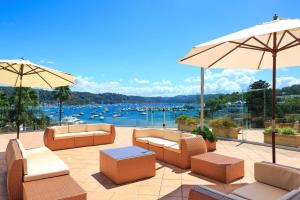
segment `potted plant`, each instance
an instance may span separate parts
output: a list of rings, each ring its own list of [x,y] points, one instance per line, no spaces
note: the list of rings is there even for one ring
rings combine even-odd
[[[229,138],[238,139],[238,135],[241,129],[242,128],[237,127],[237,125],[232,119],[228,118],[218,118],[220,119],[215,119],[210,121],[209,124],[210,127],[212,127],[212,132],[218,136],[225,137]]]
[[[300,134],[294,129],[289,127],[285,128],[281,128],[277,127],[275,130],[275,143],[279,145],[289,146],[294,147],[299,147],[300,145]],[[269,127],[264,130],[264,142],[267,143],[271,143],[272,141],[272,129],[273,128]]]
[[[186,115],[179,115],[181,116],[177,117],[175,121],[178,125],[178,130],[185,131],[192,131],[197,128],[197,122],[196,118],[190,117]]]
[[[217,139],[215,134],[211,131],[210,130],[207,126],[202,127],[204,128],[198,127],[194,130],[193,129],[192,134],[199,135],[201,135],[205,141],[207,148],[208,151],[215,151],[216,149],[216,143]]]

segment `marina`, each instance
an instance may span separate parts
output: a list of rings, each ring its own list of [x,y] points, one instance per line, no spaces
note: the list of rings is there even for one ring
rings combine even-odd
[[[165,117],[167,127],[176,127],[175,119],[180,115],[184,114],[190,116],[196,116],[199,111],[199,106],[195,104],[170,103],[162,104],[156,103],[158,104],[120,104],[98,105],[67,105],[63,106],[63,123],[69,124],[92,123],[109,123],[120,126],[162,127],[164,120],[164,113],[166,114]],[[45,113],[54,123],[58,121],[59,115],[57,111],[58,110],[57,106],[50,106],[43,106],[39,108],[45,112]]]

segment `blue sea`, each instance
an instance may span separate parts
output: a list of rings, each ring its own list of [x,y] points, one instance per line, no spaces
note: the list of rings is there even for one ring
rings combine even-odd
[[[155,103],[153,104],[107,104],[93,105],[67,106],[69,105],[63,106],[63,113],[62,118],[67,121],[69,118],[74,119],[78,122],[75,123],[108,123],[113,124],[117,126],[128,126],[151,127],[162,127],[164,122],[164,115],[166,122],[166,127],[176,127],[175,120],[177,116],[184,114],[190,116],[196,116],[199,112],[199,106],[194,104],[170,103]],[[59,117],[59,106],[42,106],[41,108],[45,113],[52,121],[57,122]]]

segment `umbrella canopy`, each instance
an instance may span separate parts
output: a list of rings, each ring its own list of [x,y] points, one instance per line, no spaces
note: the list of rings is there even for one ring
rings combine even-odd
[[[17,111],[17,118],[16,122],[17,126],[17,138],[19,138],[19,131],[20,125],[19,116],[21,112],[21,105],[22,87],[45,88],[53,88],[62,86],[66,86],[73,85],[75,79],[72,75],[52,69],[35,64],[27,60],[21,59],[16,60],[0,60],[0,84],[4,84],[20,88],[19,93],[19,99]]]
[[[298,66],[300,65],[300,61],[299,57],[300,53],[300,19],[279,19],[277,15],[274,15],[273,21],[260,24],[253,27],[236,32],[199,45],[194,46],[187,55],[185,55],[178,63],[207,68],[224,68],[239,69],[243,68],[248,69],[256,69],[258,70],[271,68],[273,69],[272,100],[272,152],[273,162],[276,163],[275,150],[275,119],[276,111],[275,107],[276,99],[276,68]]]
[[[209,68],[224,68],[239,69],[243,68],[248,69],[267,69],[273,67],[273,58],[272,52],[277,51],[277,63],[276,67],[285,67],[300,66],[300,61],[299,57],[300,49],[300,19],[277,19],[270,22],[263,23],[213,40],[194,46],[187,55],[185,55],[178,63]],[[274,46],[274,38],[276,42]]]
[[[19,59],[17,60],[0,60],[0,83],[5,84],[16,87],[22,87],[45,88],[52,88],[71,85],[74,83],[74,78],[72,75],[52,69],[35,64],[27,60]]]

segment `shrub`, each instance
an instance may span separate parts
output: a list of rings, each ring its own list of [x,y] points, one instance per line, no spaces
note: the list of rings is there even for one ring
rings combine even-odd
[[[182,123],[186,124],[187,125],[196,125],[197,123],[197,119],[193,117],[190,117],[186,115],[179,115],[181,116],[177,117],[175,121],[177,124]]]
[[[210,131],[210,129],[206,126],[204,126],[203,129],[200,127],[199,127],[192,131],[192,134],[199,135],[200,135],[204,138],[203,139],[207,140],[211,142],[216,142],[217,140],[216,135]]]
[[[296,131],[292,128],[281,128],[279,131],[280,134],[285,135],[297,135]]]
[[[264,130],[265,133],[272,133],[272,127],[271,126],[266,128]],[[277,126],[275,129],[275,133],[279,133],[279,129]]]
[[[209,126],[214,127],[230,128],[234,128],[238,126],[237,125],[232,119],[228,118],[221,118],[212,120],[209,122]]]
[[[280,128],[276,127],[275,132],[276,134],[289,135],[297,135],[296,131],[292,128]],[[272,133],[272,127],[269,127],[265,129],[264,132],[267,133]]]
[[[189,117],[188,119],[187,117],[186,124],[189,125],[196,125],[197,123],[196,118],[193,118]]]
[[[176,118],[175,123],[179,124],[180,123],[185,123],[186,121],[189,117],[186,115],[180,115],[180,116]]]

